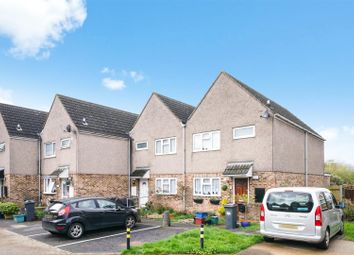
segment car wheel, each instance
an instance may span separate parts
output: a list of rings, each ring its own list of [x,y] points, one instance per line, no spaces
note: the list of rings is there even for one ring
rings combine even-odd
[[[264,236],[264,238],[263,236],[264,241],[269,242],[274,242],[274,238]]]
[[[76,239],[80,238],[84,233],[84,226],[80,223],[76,222],[76,223],[71,224],[68,230],[67,234],[69,238]]]
[[[125,223],[126,227],[134,228],[136,223],[136,220],[134,216],[130,215],[128,216],[127,217]]]
[[[323,249],[327,249],[329,248],[330,238],[330,234],[329,229],[326,229],[325,236],[322,242],[320,244],[319,242],[319,246],[318,244],[319,248]]]

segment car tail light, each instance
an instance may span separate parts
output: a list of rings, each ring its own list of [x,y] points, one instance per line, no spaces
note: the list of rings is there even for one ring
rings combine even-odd
[[[265,221],[265,213],[264,206],[265,205],[261,204],[261,206],[260,210],[261,208],[260,213],[260,221],[263,222]]]
[[[70,214],[70,205],[68,205],[66,206],[58,212],[58,216],[66,216],[64,217],[68,216],[69,212]]]
[[[315,226],[322,226],[322,211],[320,206],[319,205],[316,209],[315,214]]]

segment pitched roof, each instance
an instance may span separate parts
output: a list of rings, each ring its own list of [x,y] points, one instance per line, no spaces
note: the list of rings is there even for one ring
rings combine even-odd
[[[128,137],[128,132],[130,131],[138,116],[138,114],[132,113],[125,111],[92,103],[69,97],[61,95],[57,95],[66,110],[74,123],[79,130],[91,132],[122,137]]]
[[[194,108],[195,107],[188,104],[182,102],[159,94],[157,93],[153,93],[160,98],[163,103],[167,106],[176,117],[184,123],[186,123],[190,115],[193,112]]]
[[[0,112],[2,116],[6,126],[8,132],[10,136],[14,136],[30,138],[38,138],[38,135],[42,130],[47,117],[47,112],[32,109],[11,105],[0,103]],[[23,130],[18,130],[18,125]]]
[[[238,80],[229,74],[225,72],[221,72],[223,73],[235,81],[240,84],[241,88],[242,87],[252,95],[264,105],[272,110],[274,114],[278,114],[293,122],[303,128],[311,132],[317,136],[323,139],[321,135],[319,134],[306,124],[288,110],[260,93],[255,90],[242,82]],[[267,103],[268,100],[270,100],[270,107]]]

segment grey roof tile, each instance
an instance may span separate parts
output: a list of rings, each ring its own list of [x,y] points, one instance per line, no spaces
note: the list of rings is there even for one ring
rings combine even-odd
[[[190,115],[193,111],[195,107],[177,100],[155,93],[161,100],[171,111],[176,117],[184,123],[186,123]]]
[[[246,90],[262,103],[264,105],[268,107],[275,113],[277,113],[300,126],[305,129],[306,129],[311,132],[320,137],[323,139],[322,136],[302,121],[288,110],[280,105],[269,98],[263,95],[247,85],[233,77],[233,76],[225,72],[222,72],[232,79],[238,83]],[[270,107],[266,104],[269,99],[271,102]]]
[[[70,116],[72,120],[79,130],[90,132],[116,136],[125,138],[128,137],[128,133],[132,128],[139,114],[132,113],[125,111],[92,103],[69,97],[61,95],[57,95],[66,110]],[[87,125],[85,125],[83,119],[85,118]]]
[[[2,116],[9,134],[10,136],[14,136],[38,139],[38,135],[42,130],[47,117],[47,112],[32,109],[11,105],[0,103],[0,112]],[[22,130],[22,131],[16,130],[19,124]]]

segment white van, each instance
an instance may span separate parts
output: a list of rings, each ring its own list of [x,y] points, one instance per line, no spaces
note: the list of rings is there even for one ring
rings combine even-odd
[[[343,217],[343,213],[334,196],[329,190],[324,188],[294,187],[284,187],[282,188],[273,188],[268,190],[265,195],[261,206],[260,219],[260,231],[266,241],[270,242],[276,238],[303,241],[318,244],[319,248],[327,249],[329,246],[330,238],[338,233],[343,234],[344,230]]]

